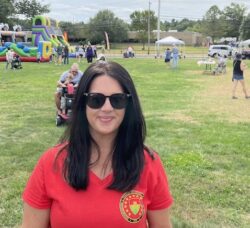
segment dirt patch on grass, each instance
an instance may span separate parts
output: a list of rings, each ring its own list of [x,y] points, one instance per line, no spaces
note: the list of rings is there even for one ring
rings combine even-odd
[[[195,124],[199,124],[200,123],[191,116],[184,113],[180,111],[176,111],[176,112],[167,113],[166,115],[162,116],[161,115],[161,119],[173,120],[178,121],[191,123]]]
[[[245,97],[240,84],[238,84],[236,92],[238,99],[233,101],[232,96],[232,87],[233,85],[231,79],[231,71],[226,74],[221,76],[206,76],[206,80],[203,82],[207,84],[203,87],[206,88],[196,95],[192,103],[192,105],[195,111],[200,113],[203,115],[214,115],[218,119],[222,121],[226,121],[234,123],[241,122],[250,122],[250,99],[245,99]],[[250,84],[246,81],[248,93],[250,96]],[[245,74],[249,75],[250,71]]]

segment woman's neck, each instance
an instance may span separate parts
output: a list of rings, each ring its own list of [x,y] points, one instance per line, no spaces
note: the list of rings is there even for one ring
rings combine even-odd
[[[94,138],[94,139],[97,144],[97,146],[94,142],[91,147],[91,164],[90,168],[92,172],[93,172],[101,179],[103,179],[109,175],[112,171],[112,156],[115,146],[114,141],[114,137],[104,137],[97,139],[98,138]]]

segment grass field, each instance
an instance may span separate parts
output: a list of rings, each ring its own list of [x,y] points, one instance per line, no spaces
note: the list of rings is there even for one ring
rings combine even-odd
[[[194,60],[186,59],[180,61],[179,68],[175,70],[168,68],[161,59],[114,59],[128,69],[134,80],[140,97],[148,128],[146,143],[158,151],[161,156],[168,175],[172,193],[175,200],[172,210],[172,218],[174,227],[202,227],[206,228],[227,227],[250,227],[250,175],[250,142],[249,138],[250,128],[250,101],[245,99],[239,86],[237,90],[238,100],[231,100],[231,79],[232,69],[230,60],[228,63],[227,74],[222,76],[212,76],[203,74],[203,67],[199,67]],[[55,127],[55,109],[53,97],[57,81],[60,75],[68,67],[49,64],[23,63],[24,68],[19,71],[4,71],[5,63],[0,63],[0,173],[0,227],[18,227],[21,221],[22,211],[21,193],[30,174],[37,160],[44,150],[56,144],[65,127]],[[246,73],[246,82],[250,94],[250,69]],[[88,65],[84,62],[79,65],[83,71]]]

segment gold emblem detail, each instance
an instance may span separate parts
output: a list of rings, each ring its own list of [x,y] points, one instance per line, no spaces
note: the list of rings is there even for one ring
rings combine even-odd
[[[122,215],[125,220],[131,223],[138,223],[142,218],[145,212],[144,206],[143,203],[144,194],[140,192],[136,191],[132,190],[134,191],[127,192],[123,194],[120,200],[120,211]]]

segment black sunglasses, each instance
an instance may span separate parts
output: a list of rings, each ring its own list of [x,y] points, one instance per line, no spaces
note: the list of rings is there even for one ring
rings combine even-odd
[[[84,93],[84,97],[85,95],[87,98],[87,102],[86,102],[89,107],[93,109],[97,109],[101,108],[104,104],[106,100],[106,98],[109,98],[110,103],[113,108],[116,109],[121,109],[125,108],[128,102],[128,98],[132,96],[130,94],[120,93],[113,94],[109,96],[105,96],[104,94],[100,93]]]

